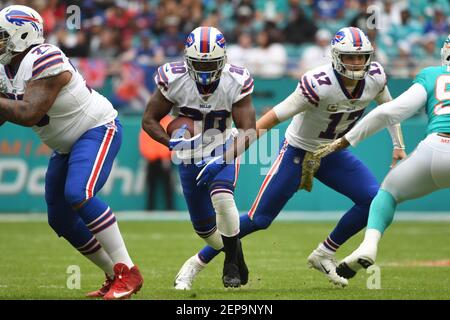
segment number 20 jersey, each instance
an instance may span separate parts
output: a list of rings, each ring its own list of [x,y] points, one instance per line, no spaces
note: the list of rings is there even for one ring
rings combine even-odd
[[[200,94],[195,81],[189,76],[186,63],[184,62],[176,62],[172,63],[167,63],[159,67],[154,79],[160,91],[167,99],[173,103],[172,110],[172,114],[176,116],[182,115],[190,117],[195,120],[195,134],[201,132],[205,133],[210,129],[215,129],[223,133],[223,137],[219,139],[213,138],[214,136],[203,135],[203,142],[201,146],[193,152],[178,152],[178,157],[182,159],[199,157],[207,155],[218,146],[222,144],[231,133],[232,119],[232,106],[234,104],[253,92],[253,80],[247,69],[229,64],[226,64],[223,70],[217,87],[210,96],[206,99]]]
[[[362,116],[366,107],[384,90],[387,80],[383,67],[378,62],[372,62],[369,71],[364,79],[359,82],[352,92],[348,92],[344,85],[342,76],[335,71],[331,63],[311,70],[302,76],[296,89],[305,97],[309,106],[307,110],[294,116],[286,132],[286,139],[290,145],[309,151],[314,151],[320,145],[341,137],[353,127],[358,119]]]

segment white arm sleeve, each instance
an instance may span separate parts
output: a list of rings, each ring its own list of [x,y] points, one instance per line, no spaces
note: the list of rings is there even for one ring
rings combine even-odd
[[[393,144],[394,148],[403,149],[405,148],[400,124],[398,122],[397,124],[389,125],[387,128],[391,137]],[[392,101],[392,97],[389,90],[387,86],[384,87],[384,88],[378,95],[375,99],[379,106],[380,105]]]
[[[282,122],[292,117],[297,114],[307,110],[311,105],[305,97],[296,90],[284,100],[275,106],[273,109],[279,121]]]
[[[378,105],[380,105],[390,101],[392,101],[392,97],[388,88],[387,85],[386,85],[380,93],[375,97],[375,101],[376,101]]]
[[[353,146],[357,145],[362,140],[374,134],[387,126],[396,124],[410,117],[419,111],[427,101],[427,93],[424,87],[419,84],[414,84],[405,92],[395,99],[379,106],[372,111],[365,117],[351,130],[345,135],[346,140]]]

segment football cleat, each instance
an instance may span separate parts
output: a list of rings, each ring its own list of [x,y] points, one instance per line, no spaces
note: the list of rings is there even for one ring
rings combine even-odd
[[[197,255],[194,255],[185,262],[176,276],[174,283],[174,288],[177,290],[190,290],[193,282],[196,276],[204,267],[198,260]]]
[[[103,286],[99,289],[95,291],[87,293],[86,295],[87,297],[96,298],[102,298],[110,289],[113,282],[113,278],[110,278],[108,275],[104,274],[106,275],[106,279],[102,285]]]
[[[248,282],[248,277],[249,271],[246,265],[244,258],[242,246],[241,241],[242,240],[238,239],[238,263],[239,273],[240,277],[241,285],[246,285]]]
[[[359,270],[363,268],[366,269],[374,264],[376,256],[376,249],[374,250],[361,245],[361,246],[348,256],[344,258],[338,266],[336,270],[337,274],[348,279],[354,277]]]
[[[226,263],[224,264],[223,273],[223,278],[222,276],[223,283],[225,288],[231,287],[233,288],[237,288],[241,286],[241,281],[239,271],[239,269],[237,265],[232,263]]]
[[[338,275],[336,272],[337,261],[335,259],[334,255],[328,253],[318,248],[311,253],[307,259],[309,267],[317,270],[321,272],[334,284],[339,286],[344,287],[348,285],[348,280]]]
[[[129,269],[125,264],[121,263],[117,263],[114,268],[115,277],[110,289],[104,296],[103,299],[108,300],[120,300],[129,298],[132,294],[136,294],[141,288],[143,284],[143,279],[136,265]]]

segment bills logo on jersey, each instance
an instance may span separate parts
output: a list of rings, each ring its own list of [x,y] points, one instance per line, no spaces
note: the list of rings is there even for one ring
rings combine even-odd
[[[195,33],[191,33],[186,40],[186,44],[185,42],[186,47],[189,47],[193,45],[195,41],[194,34]]]
[[[216,39],[216,43],[219,47],[224,48],[226,43],[223,34],[217,34]]]
[[[333,40],[332,38],[332,45],[333,45],[342,41],[345,37],[345,33],[342,31],[338,31],[340,32],[337,32],[334,38]]]
[[[38,25],[35,23],[39,23],[38,19],[22,11],[18,10],[12,10],[12,11],[6,14],[6,18],[9,22],[18,26],[23,26],[25,23],[30,22],[33,27],[36,31],[39,31]]]

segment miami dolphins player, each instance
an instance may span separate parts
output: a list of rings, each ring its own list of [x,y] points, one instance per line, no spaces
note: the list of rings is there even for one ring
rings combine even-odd
[[[375,263],[379,241],[386,230],[392,222],[397,205],[407,200],[419,198],[438,190],[450,187],[450,39],[450,35],[446,40],[441,50],[442,66],[434,66],[423,69],[417,75],[410,88],[394,100],[380,106],[371,112],[351,130],[346,135],[330,144],[322,146],[316,153],[316,157],[324,157],[332,152],[340,150],[350,145],[354,146],[367,137],[372,135],[385,127],[402,121],[412,116],[425,106],[428,117],[427,135],[425,139],[420,142],[413,153],[388,173],[370,207],[369,217],[364,239],[359,247],[339,264],[337,272],[347,278],[352,278],[359,269],[366,268]]]
[[[12,5],[0,10],[0,90],[3,96],[0,100],[0,122],[5,121],[32,128],[42,141],[54,151],[50,159],[45,179],[45,198],[48,210],[48,222],[58,236],[63,237],[78,251],[104,271],[107,278],[101,289],[87,295],[107,299],[124,299],[139,291],[143,283],[143,279],[138,269],[133,263],[126,248],[113,212],[109,206],[96,196],[106,182],[121,144],[121,125],[117,118],[117,112],[108,100],[87,86],[83,78],[60,49],[52,45],[44,43],[42,17],[34,10],[26,6]]]
[[[366,166],[348,150],[343,150],[323,159],[321,165],[312,158],[312,153],[319,145],[340,138],[353,127],[371,101],[375,99],[379,105],[392,99],[386,84],[386,75],[381,65],[372,61],[373,48],[367,37],[360,29],[351,27],[339,30],[332,41],[332,63],[319,67],[308,72],[301,78],[297,88],[292,94],[257,121],[257,131],[270,129],[279,123],[293,117],[286,133],[286,138],[281,147],[280,153],[265,179],[249,212],[241,216],[241,231],[239,236],[243,237],[255,231],[268,228],[289,200],[299,188],[311,191],[313,176],[331,188],[348,197],[354,202],[354,206],[344,214],[333,231],[308,257],[309,266],[322,272],[333,283],[340,286],[346,286],[348,280],[336,274],[335,252],[344,242],[366,226],[370,204],[380,187],[376,179]],[[185,288],[190,288],[195,277],[218,252],[210,247],[206,247],[197,254],[186,261],[179,273],[179,280],[185,282]],[[400,127],[394,124],[389,130],[394,143],[393,164],[405,156]]]
[[[256,139],[255,122],[255,113],[252,103],[253,80],[247,69],[226,64],[226,49],[224,36],[218,29],[211,27],[199,27],[192,31],[186,40],[185,49],[185,61],[168,63],[159,68],[155,78],[158,88],[149,102],[142,122],[144,130],[154,139],[175,151],[180,161],[178,168],[184,195],[195,232],[213,248],[225,251],[225,257],[222,280],[225,287],[237,287],[247,282],[248,275],[239,238],[239,215],[234,199],[234,191],[238,170],[238,162],[233,159],[247,147],[252,140]],[[177,116],[188,117],[195,120],[194,138],[185,138],[178,132],[172,140],[160,124],[160,120],[170,112]],[[244,135],[232,136],[232,121],[240,129],[244,130]],[[180,289],[186,289],[185,284],[177,278],[174,285]],[[226,153],[220,152],[226,141],[230,141]],[[253,132],[253,138],[246,133]]]

